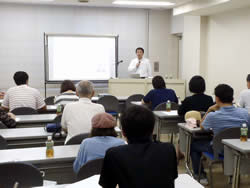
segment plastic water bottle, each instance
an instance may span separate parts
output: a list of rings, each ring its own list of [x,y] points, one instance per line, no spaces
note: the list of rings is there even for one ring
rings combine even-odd
[[[169,99],[166,104],[166,111],[169,112],[171,111],[171,103]]]
[[[48,140],[46,142],[46,157],[48,157],[49,158],[54,157],[54,147],[53,149],[54,143],[52,139],[52,136],[48,136]]]
[[[248,137],[248,128],[246,124],[247,123],[243,123],[241,129],[240,141],[245,142],[247,141]]]

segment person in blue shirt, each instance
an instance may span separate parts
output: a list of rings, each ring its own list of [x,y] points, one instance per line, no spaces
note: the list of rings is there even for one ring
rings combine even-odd
[[[216,135],[225,129],[230,128],[237,127],[241,127],[244,122],[250,127],[250,118],[247,110],[242,108],[237,108],[233,106],[233,96],[234,92],[232,88],[228,85],[224,84],[219,84],[215,89],[215,98],[216,104],[210,107],[207,112],[203,118],[201,122],[201,128],[207,130],[212,129],[214,136]],[[212,142],[207,140],[194,140],[191,145],[191,156],[193,168],[195,176],[198,176],[199,164],[201,156],[201,152],[212,152]],[[207,184],[206,175],[202,165],[201,171],[203,184]]]
[[[99,113],[92,118],[92,129],[90,134],[90,138],[84,139],[81,144],[80,147],[78,154],[74,162],[73,167],[75,173],[77,173],[84,164],[91,160],[102,158],[104,158],[107,149],[117,146],[122,145],[126,144],[125,143],[122,139],[116,138],[117,137],[117,133],[115,131],[114,127],[116,126],[116,122],[115,120],[110,114],[106,113]]]
[[[154,110],[156,106],[162,103],[169,101],[174,102],[178,104],[178,99],[176,95],[174,90],[170,89],[167,89],[166,86],[164,79],[160,76],[155,76],[152,80],[153,89],[142,99],[142,103],[151,105],[152,109],[153,110]]]

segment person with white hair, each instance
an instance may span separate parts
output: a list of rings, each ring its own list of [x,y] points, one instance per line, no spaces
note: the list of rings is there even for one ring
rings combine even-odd
[[[76,89],[76,92],[79,97],[79,101],[68,104],[66,106],[63,112],[61,123],[63,130],[67,132],[67,137],[65,143],[72,137],[79,134],[85,133],[89,133],[91,129],[91,120],[96,114],[100,113],[105,112],[105,110],[103,106],[99,104],[91,103],[91,99],[94,95],[94,90],[93,85],[91,82],[87,81],[81,81],[78,85]]]

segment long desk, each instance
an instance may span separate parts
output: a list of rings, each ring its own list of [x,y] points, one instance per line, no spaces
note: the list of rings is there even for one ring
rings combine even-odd
[[[23,148],[38,147],[45,146],[45,143],[47,139],[47,137],[52,135],[52,133],[48,133],[43,127],[38,127],[34,128],[23,128],[5,129],[1,129],[0,134],[7,142],[8,146],[7,148],[9,149],[18,148]],[[64,133],[61,138],[57,139],[54,139],[54,144],[57,145],[64,145],[66,134]]]
[[[16,149],[0,150],[0,163],[13,162],[13,161],[20,162],[25,162],[30,163],[37,167],[40,170],[45,172],[45,179],[48,180],[56,181],[59,183],[71,183],[75,181],[75,176],[73,170],[73,163],[77,155],[79,149],[79,145],[66,145],[62,146],[54,146],[54,158],[46,158],[46,147],[29,148],[21,149]]]
[[[16,115],[16,117],[17,127],[21,128],[28,127],[35,127],[33,126],[39,127],[43,126],[47,123],[52,123],[57,115],[55,114],[37,114],[33,115]]]
[[[160,140],[160,135],[163,127],[167,134],[168,133],[176,133],[178,132],[178,128],[177,123],[182,122],[182,117],[179,116],[177,112],[177,110],[172,110],[171,112],[163,111],[155,111],[153,112],[155,116],[157,121],[156,124],[156,128],[157,140]],[[171,143],[173,140],[173,135],[171,138]]]
[[[200,130],[202,129],[200,128],[191,128],[187,126],[186,127],[186,123],[178,123],[179,131],[180,143],[180,147],[181,151],[185,152],[185,167],[189,175],[190,173],[191,177],[193,175],[190,166],[190,162],[191,158],[190,157],[190,153],[192,138],[197,137],[201,138],[208,137],[210,134],[211,136],[211,131]]]
[[[72,184],[59,185],[55,185],[46,187],[47,186],[41,187],[36,187],[39,188],[77,188],[81,187],[92,188],[100,188],[102,187],[98,184],[100,176],[101,175],[94,175],[94,176]],[[175,181],[175,188],[204,188],[204,187],[191,177],[189,175],[185,174],[179,174],[177,179]]]
[[[141,94],[145,95],[153,88],[152,83],[152,78],[148,78],[144,79],[110,79],[109,82],[109,93],[115,96],[129,96],[133,94]],[[181,98],[181,100],[184,100],[185,96],[185,80],[171,79],[165,79],[166,87],[172,89],[176,91],[177,96]]]
[[[232,188],[238,188],[239,186],[239,181],[241,169],[243,166],[244,163],[244,167],[247,168],[248,173],[250,173],[250,167],[249,163],[250,153],[250,141],[245,142],[241,142],[240,139],[223,139],[222,142],[224,145],[224,163],[225,167],[228,160],[227,158],[230,157],[230,152],[229,154],[230,150],[234,157],[234,166],[230,167],[234,169],[233,172],[233,177]],[[244,160],[244,161],[242,160],[243,158]]]

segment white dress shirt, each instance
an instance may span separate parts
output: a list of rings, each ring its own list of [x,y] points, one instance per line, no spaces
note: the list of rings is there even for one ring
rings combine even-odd
[[[239,103],[240,107],[245,108],[249,111],[247,112],[250,113],[250,89],[247,89],[243,90],[240,94],[240,99]]]
[[[151,69],[151,67],[149,59],[143,58],[140,60],[137,58],[136,58],[132,60],[128,68],[128,71],[131,73],[140,74],[140,77],[148,77],[152,76]],[[138,68],[136,66],[139,61],[140,63],[140,64]]]
[[[78,102],[75,102],[67,104],[64,109],[61,122],[61,126],[65,129],[67,129],[68,134],[65,143],[72,137],[79,134],[84,133],[89,133],[91,129],[92,125],[91,124],[92,117],[99,113],[105,112],[104,107],[100,104],[98,104],[92,103],[90,99],[86,98],[80,98]]]

